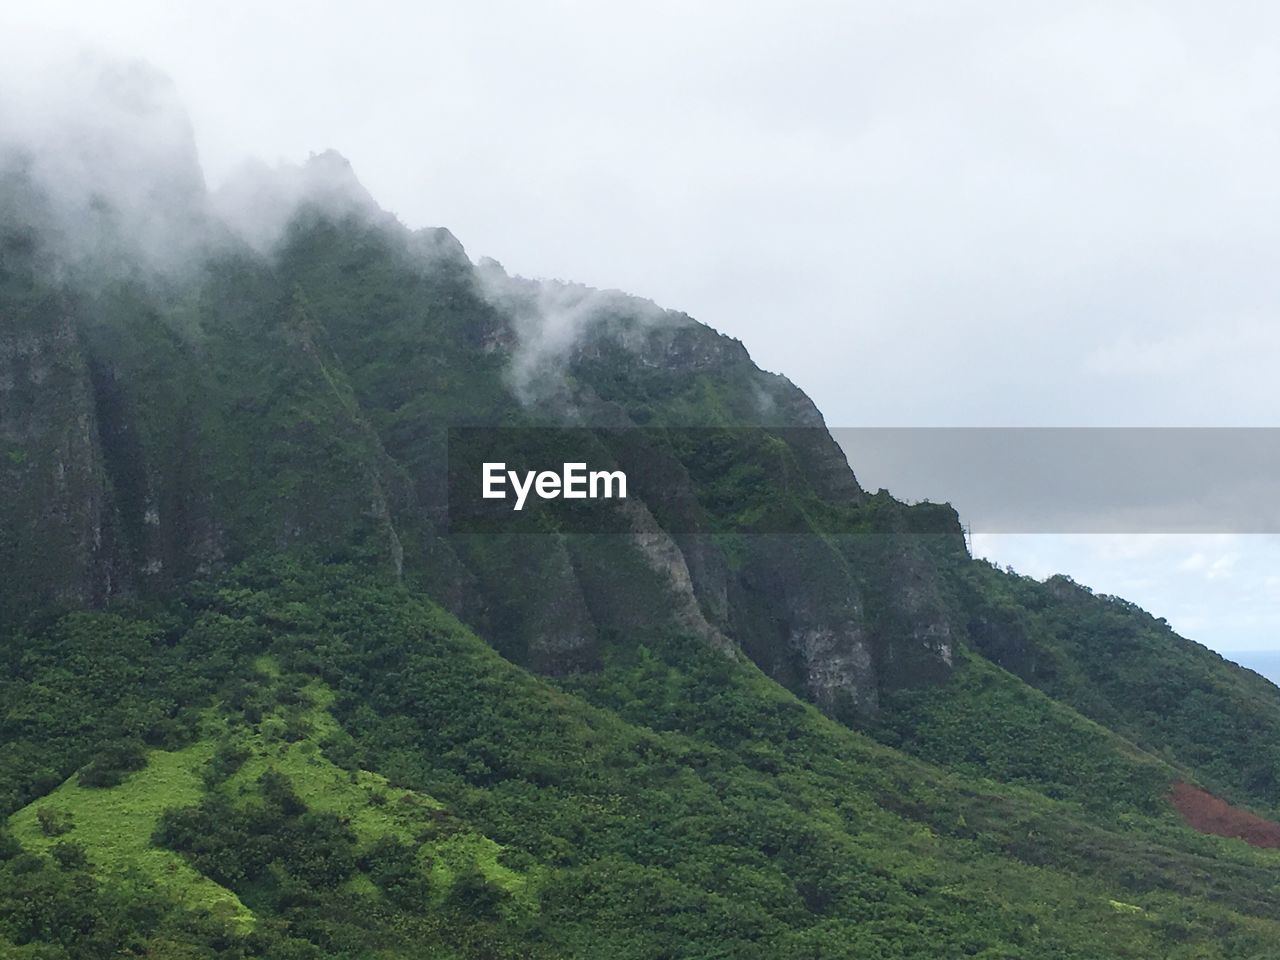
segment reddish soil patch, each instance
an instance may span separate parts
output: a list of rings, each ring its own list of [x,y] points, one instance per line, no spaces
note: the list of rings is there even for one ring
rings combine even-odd
[[[1233,806],[1198,787],[1184,782],[1173,783],[1170,799],[1186,823],[1200,832],[1225,837],[1241,839],[1253,846],[1267,848],[1280,848],[1280,825]]]

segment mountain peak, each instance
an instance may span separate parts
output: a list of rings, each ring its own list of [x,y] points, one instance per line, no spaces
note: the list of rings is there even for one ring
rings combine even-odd
[[[397,223],[395,217],[382,209],[358,178],[349,160],[337,150],[328,149],[311,155],[302,164],[282,163],[271,166],[259,160],[245,161],[215,192],[213,200],[215,210],[222,221],[255,249],[265,252],[274,247],[289,224],[299,212],[310,209],[335,218],[353,217],[370,222]]]
[[[207,195],[191,122],[171,79],[145,62],[83,53],[63,63],[8,64],[0,91],[0,166],[20,177],[33,198],[22,205],[29,210],[40,209],[40,224],[47,246],[65,263],[97,270],[127,247],[150,266],[164,268],[193,237],[193,224],[202,219]],[[107,246],[117,253],[104,257]]]

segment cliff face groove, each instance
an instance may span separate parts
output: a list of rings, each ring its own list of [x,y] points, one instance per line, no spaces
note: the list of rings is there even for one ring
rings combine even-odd
[[[99,441],[93,386],[75,327],[64,304],[51,297],[24,309],[20,304],[5,304],[0,318],[0,532],[0,611],[20,609],[24,605],[99,605],[126,588],[126,572],[116,552],[116,517]]]

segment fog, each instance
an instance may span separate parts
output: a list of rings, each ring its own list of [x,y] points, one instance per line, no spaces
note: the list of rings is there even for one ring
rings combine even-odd
[[[304,160],[269,163],[251,156],[228,170],[213,190],[207,189],[190,117],[171,78],[146,61],[121,57],[68,36],[40,36],[28,45],[9,37],[12,53],[0,68],[0,175],[20,182],[2,193],[10,215],[38,228],[51,268],[82,284],[126,276],[141,280],[182,278],[215,254],[246,248],[270,260],[276,253],[289,225],[304,207],[337,219],[351,218],[402,234],[408,229],[364,187],[348,160],[334,149],[311,154]],[[614,290],[598,290],[578,283],[511,276],[494,260],[482,257],[474,275],[482,296],[511,318],[514,338],[506,380],[519,400],[530,403],[558,392],[569,355],[590,324],[619,315],[647,324],[661,322],[667,314],[652,302]],[[440,252],[426,243],[413,246],[427,264]]]
[[[392,214],[379,208],[375,200],[363,186],[348,161],[334,150],[310,156],[305,163],[281,162],[273,166],[255,158],[247,160],[231,172],[211,197],[211,206],[221,223],[259,253],[269,255],[275,251],[289,224],[302,206],[318,208],[337,218],[354,217],[371,224],[378,223],[388,226],[399,223]]]
[[[508,386],[522,403],[533,403],[550,397],[560,390],[574,349],[592,325],[617,317],[625,317],[637,329],[668,322],[670,316],[653,302],[615,290],[599,290],[580,284],[551,279],[532,279],[509,275],[501,264],[491,258],[481,257],[476,274],[483,296],[511,319],[516,340],[507,372]]]
[[[0,174],[31,184],[35,189],[6,191],[7,201],[26,204],[25,217],[40,228],[58,269],[88,269],[119,261],[122,246],[131,259],[163,273],[177,268],[194,255],[193,244],[203,231],[205,188],[191,127],[170,79],[144,62],[119,60],[88,47],[68,48],[41,43],[23,44],[10,35],[0,61]]]
[[[0,173],[10,185],[3,193],[8,215],[36,227],[51,269],[68,273],[81,283],[127,274],[140,279],[180,277],[215,253],[243,245],[270,256],[300,207],[315,206],[338,218],[353,215],[390,225],[398,222],[377,206],[342,156],[330,151],[296,162],[265,163],[250,157],[225,175],[214,191],[208,190],[188,112],[171,78],[148,61],[120,56],[90,44],[80,45],[71,38],[40,35],[26,44],[10,34],[0,51]]]

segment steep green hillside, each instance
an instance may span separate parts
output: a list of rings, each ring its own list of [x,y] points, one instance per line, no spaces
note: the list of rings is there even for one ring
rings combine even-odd
[[[0,933],[14,944],[57,941],[73,956],[109,956],[128,947],[156,952],[183,941],[199,955],[304,956],[940,956],[1263,956],[1280,929],[1273,893],[1276,856],[1134,815],[1121,826],[1099,825],[1086,805],[956,777],[882,747],[800,703],[753,668],[673,637],[659,648],[620,646],[600,671],[553,686],[506,662],[449,616],[385,581],[350,567],[312,567],[280,559],[255,564],[190,596],[162,617],[74,615],[18,640],[31,720],[6,720],[4,743],[20,755],[66,740],[38,716],[60,704],[70,715],[88,713],[94,700],[135,699],[134,714],[100,714],[95,729],[139,750],[46,751],[47,775],[70,778],[11,816]],[[168,660],[214,678],[202,702],[174,710]],[[110,907],[123,889],[138,903],[125,931]],[[100,628],[111,637],[135,636],[99,668]],[[148,715],[172,738],[162,748],[136,718]],[[35,907],[23,892],[34,884],[51,892]],[[102,677],[97,692],[79,693],[88,674]]]
[[[1174,633],[1166,623],[1118,597],[1100,596],[1062,576],[1042,584],[975,563],[964,569],[974,618],[968,627],[974,649],[1049,695],[1169,762],[1188,770],[1221,795],[1274,817],[1280,810],[1280,691],[1269,681]]]

